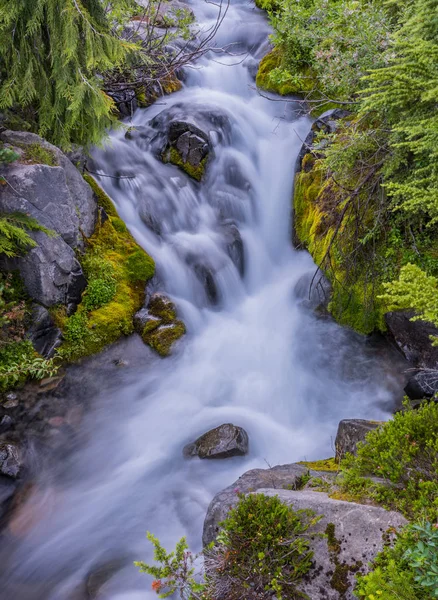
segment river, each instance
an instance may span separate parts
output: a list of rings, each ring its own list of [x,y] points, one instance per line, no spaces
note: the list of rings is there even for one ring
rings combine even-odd
[[[133,115],[131,126],[144,126],[158,113],[173,106],[188,114],[203,109],[226,117],[227,135],[214,137],[215,148],[202,183],[193,182],[175,166],[162,164],[147,146],[125,139],[123,130],[113,133],[110,146],[94,153],[97,171],[107,175],[129,175],[119,180],[101,176],[100,181],[138,242],[157,260],[157,286],[174,300],[188,330],[170,358],[160,359],[149,352],[124,376],[102,378],[83,427],[88,433],[70,459],[60,460],[54,475],[41,474],[40,496],[30,498],[39,510],[37,522],[17,536],[2,538],[0,590],[1,600],[79,600],[87,598],[82,584],[95,566],[114,560],[114,576],[106,582],[98,597],[107,600],[146,600],[156,597],[146,576],[138,574],[131,561],[151,559],[151,548],[144,535],[149,529],[169,548],[184,534],[194,550],[200,550],[203,519],[212,496],[248,469],[332,456],[338,420],[349,418],[387,419],[402,388],[391,358],[385,350],[313,312],[307,304],[307,283],[316,269],[308,253],[291,248],[291,198],[296,157],[312,123],[295,103],[269,100],[256,92],[253,68],[266,50],[269,30],[265,15],[246,0],[233,0],[216,38],[216,48],[239,42],[232,50],[238,56],[217,52],[206,55],[187,71],[184,89]],[[229,421],[247,429],[251,446],[248,456],[218,461],[184,460],[182,447],[210,428]],[[231,224],[238,227],[245,251],[243,277],[226,248]],[[192,5],[204,30],[216,21],[217,5],[194,0]],[[201,264],[214,275],[216,303],[212,303],[192,265]],[[93,377],[91,361],[86,377]]]

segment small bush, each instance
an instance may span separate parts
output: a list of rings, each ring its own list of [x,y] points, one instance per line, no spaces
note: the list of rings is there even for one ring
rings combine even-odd
[[[367,575],[359,575],[357,585],[354,593],[359,598],[370,600],[431,600],[438,597],[438,528],[430,523],[425,523],[407,526],[398,536],[394,547],[388,547],[378,554],[373,563],[373,569]]]
[[[319,520],[311,511],[295,511],[275,497],[269,497],[259,494],[252,494],[247,496],[241,495],[238,503],[220,525],[222,529],[215,542],[204,550],[204,573],[196,576],[194,567],[197,557],[191,554],[183,537],[178,544],[174,552],[168,553],[154,536],[148,533],[148,539],[154,544],[154,557],[160,566],[137,562],[140,571],[156,577],[151,586],[162,599],[179,591],[181,598],[189,600],[212,600],[219,597],[228,600],[257,600],[274,596],[279,600],[296,600],[307,597],[297,589],[296,585],[311,568],[313,554],[309,549],[308,528]]]
[[[348,456],[340,463],[344,478],[343,486],[346,491],[355,496],[369,497],[389,508],[399,510],[409,517],[419,518],[423,516],[436,520],[438,508],[438,402],[424,403],[418,410],[407,409],[398,413],[383,426],[369,433],[365,442],[359,445],[357,456]],[[372,475],[386,479],[386,485],[373,482],[368,478]]]
[[[295,511],[280,501],[279,497],[269,497],[259,494],[252,494],[247,496],[242,495],[236,507],[230,511],[225,521],[221,523],[222,531],[217,538],[217,542],[206,559],[207,581],[213,592],[211,597],[217,597],[216,588],[226,591],[225,596],[227,600],[256,599],[267,593],[274,594],[280,599],[294,599],[302,597],[295,584],[310,570],[313,553],[309,549],[309,540],[306,533],[312,523],[316,522],[311,511]]]
[[[0,147],[0,166],[4,164],[9,164],[15,161],[19,158],[19,155],[10,148],[6,147]]]

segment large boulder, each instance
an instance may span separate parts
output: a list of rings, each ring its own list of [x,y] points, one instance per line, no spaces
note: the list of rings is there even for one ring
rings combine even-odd
[[[364,441],[367,434],[381,425],[383,423],[376,421],[365,420],[359,419],[348,419],[342,420],[339,424],[335,441],[336,459],[339,462],[347,453],[356,454],[357,447],[358,443]]]
[[[33,217],[40,223],[52,231],[54,235],[50,237],[40,231],[30,233],[38,245],[23,256],[7,259],[3,257],[0,262],[0,269],[19,271],[27,291],[34,300],[47,308],[56,304],[75,305],[79,302],[86,283],[81,267],[74,252],[84,248],[84,238],[93,234],[97,216],[97,203],[92,190],[68,158],[57,148],[36,135],[26,132],[4,131],[0,136],[2,141],[18,153],[20,159],[7,166],[3,166],[1,172],[8,183],[0,187],[0,213],[21,212]]]
[[[432,324],[421,320],[415,321],[410,320],[415,316],[415,311],[398,311],[386,313],[385,320],[390,338],[394,341],[396,345],[408,361],[418,367],[434,369],[438,364],[438,347],[432,346],[430,336],[438,337],[438,328]]]
[[[209,431],[201,436],[194,442],[185,446],[183,450],[184,456],[189,457],[197,456],[202,459],[219,459],[245,455],[248,451],[248,435],[244,429],[229,423],[223,424]]]
[[[407,521],[401,514],[378,507],[353,503],[329,498],[326,493],[305,490],[301,491],[271,489],[259,489],[258,492],[268,496],[278,496],[281,501],[297,510],[310,510],[323,517],[311,528],[310,547],[314,554],[312,568],[297,586],[309,598],[323,600],[354,600],[353,591],[357,572],[366,573],[369,569],[369,564],[394,534],[394,530],[404,526]]]
[[[252,492],[256,491],[262,488],[280,489],[295,489],[301,487],[303,479],[309,475],[330,479],[335,477],[336,473],[332,473],[313,471],[302,465],[294,463],[293,464],[279,465],[269,469],[255,469],[245,472],[239,479],[223,490],[217,493],[210,503],[204,523],[203,532],[203,543],[205,547],[210,543],[215,540],[219,530],[218,524],[223,521],[230,509],[237,504],[239,498],[238,494]]]

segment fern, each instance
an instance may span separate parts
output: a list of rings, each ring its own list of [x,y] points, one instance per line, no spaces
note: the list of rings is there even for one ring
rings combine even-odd
[[[53,237],[56,234],[42,225],[34,218],[19,212],[8,214],[0,214],[0,255],[4,255],[8,257],[14,257],[37,246],[35,240],[31,238],[27,231],[39,231]]]

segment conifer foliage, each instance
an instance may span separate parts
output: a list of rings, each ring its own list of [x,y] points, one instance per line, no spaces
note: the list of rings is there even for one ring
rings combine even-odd
[[[438,221],[438,82],[438,0],[418,0],[405,10],[406,19],[400,29],[395,33],[392,47],[387,54],[389,64],[371,73],[368,79],[367,97],[363,103],[362,112],[378,111],[384,124],[390,127],[390,153],[385,168],[387,183],[386,187],[396,207],[425,216],[433,223]]]
[[[72,142],[87,145],[101,141],[102,133],[114,123],[113,102],[103,91],[100,74],[121,64],[132,46],[115,35],[111,27],[111,14],[101,0],[0,0],[0,109],[31,105],[36,108],[38,133],[63,148],[68,148]],[[110,9],[115,10],[125,5],[124,0],[112,0]]]

